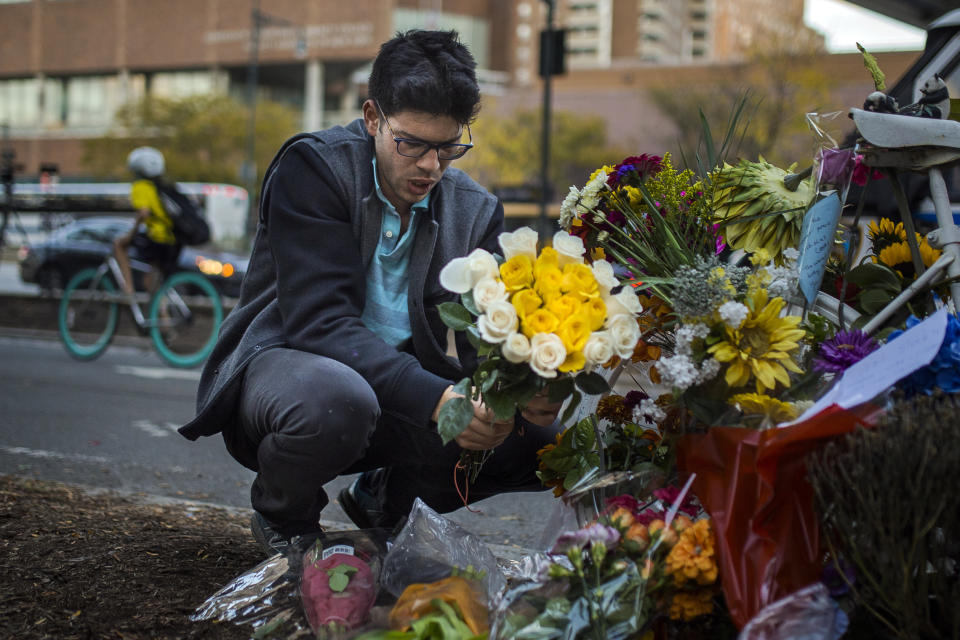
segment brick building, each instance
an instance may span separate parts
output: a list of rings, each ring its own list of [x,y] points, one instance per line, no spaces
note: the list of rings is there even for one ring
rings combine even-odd
[[[83,176],[82,141],[108,132],[118,106],[148,95],[176,97],[220,91],[245,100],[254,42],[256,46],[257,95],[286,103],[300,112],[304,130],[345,122],[358,115],[370,62],[380,43],[399,30],[415,27],[456,29],[477,58],[485,96],[499,96],[497,109],[535,106],[539,101],[540,81],[537,72],[539,34],[545,23],[546,2],[540,0],[251,0],[0,0],[0,120],[27,176],[34,175],[41,162],[56,162],[64,176]],[[805,29],[802,23],[803,0],[556,0],[556,25],[567,30],[567,73],[556,80],[555,108],[603,114],[611,124],[610,137],[619,140],[670,138],[671,133],[643,95],[644,87],[667,76],[681,82],[711,74],[716,65],[737,64],[758,33],[793,34]],[[887,73],[895,74],[916,56],[900,55]],[[866,81],[856,62],[841,67]],[[625,107],[645,117],[623,117]]]

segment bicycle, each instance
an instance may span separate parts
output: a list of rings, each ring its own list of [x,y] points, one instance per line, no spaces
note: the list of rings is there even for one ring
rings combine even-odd
[[[129,296],[116,284],[124,281],[121,269],[115,257],[111,255],[97,268],[84,269],[71,278],[63,292],[58,311],[58,326],[60,338],[69,354],[78,360],[91,360],[101,355],[108,347],[117,331],[120,305],[129,305],[135,323],[142,334],[148,334],[159,355],[172,366],[188,368],[200,365],[212,351],[224,316],[222,301],[212,283],[200,274],[179,270],[168,275],[150,297],[148,314],[145,318],[136,295]],[[131,258],[131,269],[143,273],[150,272],[150,265]]]

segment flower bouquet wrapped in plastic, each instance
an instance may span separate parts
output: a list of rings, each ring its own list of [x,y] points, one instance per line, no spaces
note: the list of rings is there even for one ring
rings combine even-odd
[[[530,228],[523,228],[499,236],[502,258],[478,248],[466,257],[454,259],[441,270],[440,282],[447,290],[460,294],[462,303],[447,302],[439,306],[442,320],[455,331],[465,331],[483,360],[471,377],[461,380],[453,389],[462,396],[446,403],[439,413],[439,432],[445,443],[456,438],[466,428],[473,414],[472,399],[482,401],[495,415],[495,420],[509,420],[539,393],[547,393],[553,403],[571,398],[566,414],[570,415],[584,393],[597,394],[609,390],[606,380],[592,369],[616,356],[630,357],[641,335],[636,316],[643,310],[634,289],[621,286],[611,264],[601,259],[587,265],[582,240],[563,231],[554,235],[553,246],[538,250],[538,234]],[[473,480],[484,457],[465,450],[465,460]]]

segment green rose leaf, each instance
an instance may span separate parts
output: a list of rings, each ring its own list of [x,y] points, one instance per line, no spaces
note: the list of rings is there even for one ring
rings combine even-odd
[[[438,309],[440,317],[444,324],[455,331],[464,331],[472,325],[472,317],[469,311],[463,305],[453,302],[445,302],[438,305]]]
[[[561,422],[565,424],[570,420],[575,413],[578,406],[581,400],[581,394],[575,390],[574,390],[569,404],[563,415]]]
[[[474,298],[472,290],[461,295],[461,302],[466,309],[474,316],[478,316],[482,314],[477,307]]]
[[[477,351],[479,356],[485,356],[495,351],[495,346],[490,344],[483,340],[475,326],[472,325],[467,328],[466,333],[469,342]]]
[[[515,394],[509,390],[505,391],[499,391],[491,390],[484,394],[483,399],[488,408],[494,411],[497,420],[508,420],[514,416],[517,406]]]
[[[603,376],[595,372],[583,372],[575,377],[576,386],[587,394],[594,395],[608,392],[610,389],[608,382]]]
[[[570,378],[563,378],[561,379],[550,383],[548,387],[548,398],[551,403],[562,402],[574,392],[574,381]]]
[[[875,263],[867,262],[856,267],[847,274],[847,281],[865,290],[879,289],[895,295],[901,291],[901,283],[896,273],[886,266]]]
[[[473,405],[470,399],[472,392],[470,378],[465,378],[454,386],[454,391],[464,396],[455,398],[449,400],[441,407],[438,418],[438,432],[441,437],[443,444],[447,444],[461,434],[467,427],[473,416]]]

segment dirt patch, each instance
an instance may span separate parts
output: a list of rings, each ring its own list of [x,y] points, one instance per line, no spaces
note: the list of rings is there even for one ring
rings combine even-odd
[[[0,476],[0,576],[0,637],[24,639],[56,638],[66,640],[85,638],[152,639],[248,639],[250,629],[229,623],[193,622],[188,619],[198,605],[239,574],[265,559],[249,532],[247,516],[214,507],[142,504],[131,498],[112,494],[91,494],[74,487],[13,476]]]

